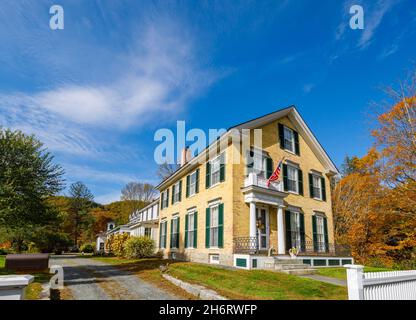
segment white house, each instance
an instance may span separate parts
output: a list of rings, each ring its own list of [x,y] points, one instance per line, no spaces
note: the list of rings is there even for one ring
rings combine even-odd
[[[132,236],[147,236],[154,240],[156,249],[158,247],[159,205],[159,198],[157,198],[144,208],[137,210],[130,214],[128,223],[124,225],[116,226],[114,222],[112,221],[107,224],[107,230],[97,235],[96,246],[97,252],[103,252],[104,250],[105,242],[108,237],[113,234],[117,234],[128,233]]]

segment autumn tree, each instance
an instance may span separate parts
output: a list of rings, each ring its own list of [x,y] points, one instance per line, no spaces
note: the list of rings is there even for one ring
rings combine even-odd
[[[391,89],[387,90],[393,99],[393,106],[378,114],[375,128],[371,133],[375,140],[373,148],[362,158],[355,157],[347,158],[343,170],[344,176],[334,188],[333,197],[334,220],[336,241],[340,243],[347,243],[351,245],[354,257],[360,262],[364,263],[374,259],[382,260],[384,264],[389,265],[398,264],[405,267],[416,265],[416,119],[416,77],[413,77],[409,85],[401,84],[398,90]]]

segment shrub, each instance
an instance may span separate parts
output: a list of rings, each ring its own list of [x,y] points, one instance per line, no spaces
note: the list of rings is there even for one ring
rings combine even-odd
[[[124,245],[126,241],[131,237],[128,233],[123,233],[121,234],[111,235],[107,241],[106,242],[106,246],[109,252],[119,257],[125,256],[124,255]]]
[[[25,252],[30,253],[39,253],[40,251],[40,250],[36,245],[34,242],[29,242],[27,246],[27,251]]]
[[[0,248],[0,255],[7,255],[9,252],[9,250],[2,248]]]
[[[142,236],[140,237],[132,237],[125,242],[124,251],[124,256],[127,258],[140,258],[149,257],[153,255],[155,246],[154,241],[148,237]]]
[[[80,251],[83,253],[94,253],[95,249],[94,250],[94,245],[90,243],[86,243],[81,246]]]

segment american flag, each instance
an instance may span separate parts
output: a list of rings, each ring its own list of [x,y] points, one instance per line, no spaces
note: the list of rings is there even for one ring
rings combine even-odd
[[[284,156],[281,161],[279,163],[277,167],[273,173],[269,178],[267,181],[267,187],[269,187],[271,182],[274,181],[278,180],[279,178],[280,173],[283,160],[284,160]]]

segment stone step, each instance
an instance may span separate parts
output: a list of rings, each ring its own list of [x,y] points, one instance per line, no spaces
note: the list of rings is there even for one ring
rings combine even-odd
[[[285,270],[281,270],[279,271],[287,274],[296,275],[308,275],[315,274],[317,273],[317,269],[308,268],[306,269],[299,269]]]
[[[306,269],[310,268],[310,266],[306,264],[285,264],[281,265],[275,265],[275,269],[278,270],[285,270],[302,269]]]

